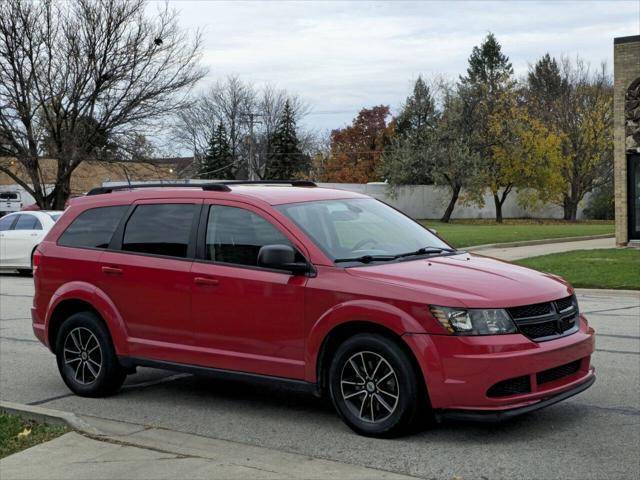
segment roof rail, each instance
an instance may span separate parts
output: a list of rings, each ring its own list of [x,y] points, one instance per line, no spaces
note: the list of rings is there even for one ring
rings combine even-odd
[[[195,188],[200,188],[204,190],[217,191],[230,191],[231,189],[222,183],[195,184],[193,183],[150,183],[148,184],[128,184],[104,187],[97,187],[90,190],[87,194],[87,196],[98,195],[110,193],[115,191],[136,189],[139,188],[160,188],[175,187],[182,188],[186,187]]]
[[[231,185],[290,185],[296,187],[317,187],[317,184],[315,182],[306,180],[224,180],[226,181],[215,182],[216,184]]]
[[[97,187],[90,190],[87,194],[87,196],[106,194],[111,193],[115,191],[128,190],[140,188],[167,188],[174,187],[183,188],[187,187],[194,188],[200,188],[206,191],[215,191],[226,192],[231,191],[228,185],[290,185],[296,187],[318,187],[313,181],[299,180],[286,181],[282,180],[249,181],[239,180],[229,180],[216,182],[196,184],[197,183],[159,183],[137,184],[127,184],[104,187]]]

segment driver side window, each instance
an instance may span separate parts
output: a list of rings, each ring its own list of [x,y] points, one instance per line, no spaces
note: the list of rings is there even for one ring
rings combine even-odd
[[[267,245],[287,245],[295,248],[287,238],[272,224],[260,216],[248,210],[237,207],[215,205],[210,207],[207,224],[205,258],[209,261],[250,266],[257,266],[258,253],[261,247]]]

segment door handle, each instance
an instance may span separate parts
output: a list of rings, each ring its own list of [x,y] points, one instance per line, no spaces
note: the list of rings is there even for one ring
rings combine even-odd
[[[120,275],[124,272],[121,268],[106,266],[102,266],[101,269],[103,273],[113,275]]]
[[[207,286],[216,286],[220,283],[217,279],[205,277],[195,277],[194,279],[194,283],[198,285]]]

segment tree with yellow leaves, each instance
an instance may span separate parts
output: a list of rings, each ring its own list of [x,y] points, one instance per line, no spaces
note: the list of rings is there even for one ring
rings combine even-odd
[[[560,138],[563,161],[559,176],[564,182],[563,188],[546,198],[563,207],[565,220],[576,220],[579,203],[587,193],[605,186],[612,181],[613,161],[613,90],[611,80],[604,65],[598,70],[594,72],[587,63],[578,58],[573,62],[567,58],[562,58],[560,62],[546,54],[531,69],[528,75],[526,98],[530,113],[540,120],[548,130],[552,131]]]

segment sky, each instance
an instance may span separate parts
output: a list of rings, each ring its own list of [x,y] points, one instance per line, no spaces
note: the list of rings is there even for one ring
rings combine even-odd
[[[269,83],[299,95],[311,106],[311,113],[302,121],[306,128],[324,131],[349,125],[360,109],[382,104],[389,105],[396,113],[409,93],[416,78],[420,75],[428,79],[440,76],[453,79],[464,73],[472,48],[480,43],[489,31],[494,33],[512,62],[517,76],[526,74],[528,67],[544,54],[580,56],[595,66],[604,61],[612,72],[614,37],[640,34],[640,1],[573,1],[423,2],[313,1],[284,2],[274,1],[172,1],[168,3],[179,12],[179,23],[188,31],[201,30],[204,36],[203,62],[210,72],[198,88],[203,88],[232,73],[259,86]]]

